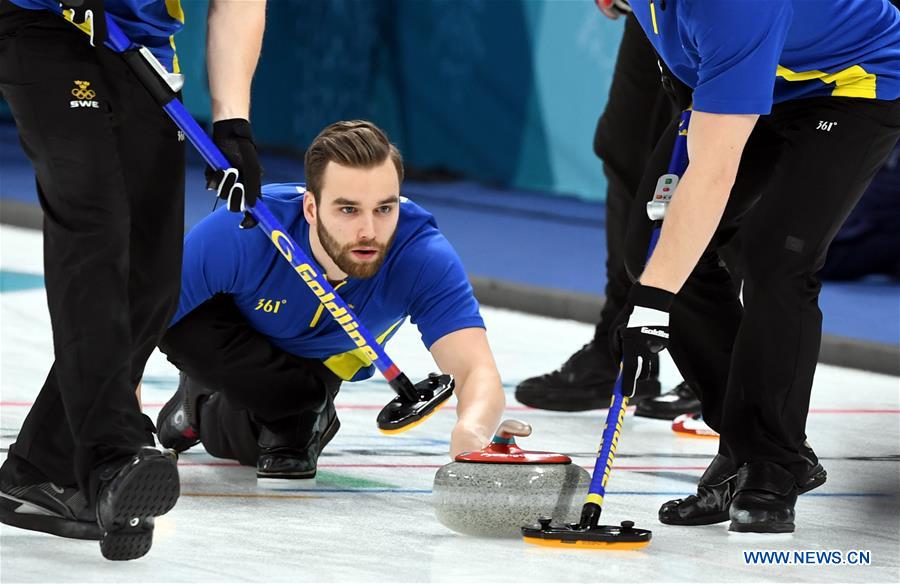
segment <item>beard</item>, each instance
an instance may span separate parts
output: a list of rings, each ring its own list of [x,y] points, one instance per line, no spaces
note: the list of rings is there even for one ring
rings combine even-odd
[[[369,278],[375,275],[381,267],[392,244],[396,235],[396,228],[387,243],[381,243],[375,240],[362,240],[341,246],[339,242],[331,235],[322,223],[320,216],[317,216],[316,229],[320,241],[325,251],[338,267],[342,271],[352,278],[363,279]],[[352,249],[362,246],[375,249],[377,255],[375,259],[365,262],[356,261],[352,255]]]

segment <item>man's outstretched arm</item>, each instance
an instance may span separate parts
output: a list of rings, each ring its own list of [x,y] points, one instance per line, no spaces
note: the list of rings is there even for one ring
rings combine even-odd
[[[488,444],[498,426],[505,404],[505,399],[501,379],[488,342],[485,330],[481,328],[465,328],[445,335],[431,345],[430,351],[441,371],[453,375],[456,381],[457,414],[458,420],[451,435],[450,454],[453,458],[461,452],[479,450]]]

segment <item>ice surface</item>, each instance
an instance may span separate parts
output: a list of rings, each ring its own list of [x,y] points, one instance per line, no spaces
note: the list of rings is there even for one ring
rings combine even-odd
[[[430,491],[435,470],[447,462],[448,437],[455,417],[453,407],[445,407],[428,422],[399,437],[378,434],[374,416],[393,394],[381,379],[345,385],[336,402],[343,427],[321,458],[315,487],[263,489],[257,486],[254,470],[210,457],[198,447],[183,455],[180,462],[183,496],[173,511],[158,520],[153,549],[141,560],[121,564],[104,561],[95,542],[70,541],[0,525],[0,582],[99,582],[324,581],[433,582],[833,581],[900,582],[900,378],[821,366],[816,379],[807,433],[829,474],[827,485],[800,498],[797,508],[797,532],[788,538],[729,536],[726,524],[690,528],[659,525],[655,515],[661,502],[689,494],[716,449],[715,439],[675,437],[667,423],[628,416],[608,491],[604,521],[613,525],[626,518],[654,531],[651,545],[642,552],[568,551],[533,547],[517,540],[478,539],[455,534],[436,522],[432,511]],[[41,267],[40,234],[3,225],[0,229],[0,284],[0,422],[3,453],[13,440],[52,360],[52,343],[44,293],[38,277]],[[525,448],[563,451],[590,468],[606,412],[564,414],[525,409],[511,397],[515,384],[526,377],[553,369],[592,335],[591,326],[485,308],[489,336],[508,390],[509,416],[523,418],[535,427],[533,436],[519,441]],[[871,566],[745,565],[742,550],[871,550]],[[388,347],[390,355],[413,378],[423,377],[434,367],[413,326],[405,325]],[[175,389],[177,373],[157,352],[146,368],[144,404],[152,418]],[[667,387],[679,380],[669,364],[663,375]]]

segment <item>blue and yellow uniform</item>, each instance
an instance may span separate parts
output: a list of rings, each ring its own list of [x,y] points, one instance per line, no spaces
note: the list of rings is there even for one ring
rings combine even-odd
[[[835,96],[889,100],[900,98],[900,11],[885,0],[640,0],[632,2],[634,13],[656,49],[675,75],[693,89],[694,108],[699,111],[726,114],[769,114],[773,103],[818,96]]]
[[[104,9],[129,38],[135,43],[146,46],[170,72],[179,72],[173,36],[184,26],[184,14],[180,0],[105,0]],[[9,0],[14,4],[26,9],[41,10],[46,9],[59,11],[59,2],[52,0]]]
[[[741,471],[718,492],[735,492],[706,506],[679,499],[665,503],[658,514],[662,523],[713,523],[730,517],[732,531],[770,533],[794,532],[796,489],[811,489],[825,481],[825,472],[806,441],[807,417],[822,335],[819,274],[835,234],[900,137],[900,11],[885,0],[644,0],[631,3],[639,22],[671,71],[693,90],[694,109],[707,114],[759,114],[748,136],[732,135],[732,149],[711,149],[703,136],[685,173],[697,182],[681,184],[673,196],[684,197],[687,211],[721,204],[714,235],[684,234],[707,247],[672,301],[668,349],[683,376],[702,399],[703,421],[720,434],[719,454],[706,474]],[[629,222],[626,264],[633,275],[643,271],[653,227],[644,207],[660,175],[669,170],[677,123],[675,119],[649,158]],[[717,142],[724,127],[708,116],[696,118]],[[740,269],[742,295],[721,262],[723,256]],[[659,243],[676,255],[688,248],[678,246],[677,229],[675,239]],[[719,168],[706,175],[703,168]]]
[[[305,284],[262,231],[238,229],[242,217],[223,208],[206,217],[188,233],[185,242],[180,303],[172,325],[215,294],[228,294],[253,328],[263,334],[278,348],[297,356],[319,359],[342,379],[354,381],[371,377],[375,366],[355,348],[351,339],[321,306]],[[365,279],[348,278],[336,286],[337,292],[354,310],[364,326],[383,344],[393,335],[407,316],[416,324],[426,348],[445,335],[460,329],[484,326],[476,299],[457,254],[438,229],[432,215],[411,201],[401,198],[399,219],[395,239],[380,269],[373,277]],[[317,268],[309,243],[309,225],[302,214],[303,184],[268,184],[261,190],[267,206]]]

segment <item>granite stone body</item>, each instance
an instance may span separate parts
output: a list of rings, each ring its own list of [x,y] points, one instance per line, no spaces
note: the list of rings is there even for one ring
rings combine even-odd
[[[591,477],[585,469],[573,464],[521,464],[453,462],[439,469],[434,479],[433,496],[436,516],[440,523],[454,531],[472,536],[505,537],[521,537],[520,529],[523,525],[535,523],[540,516],[553,517],[555,522],[578,522]]]

